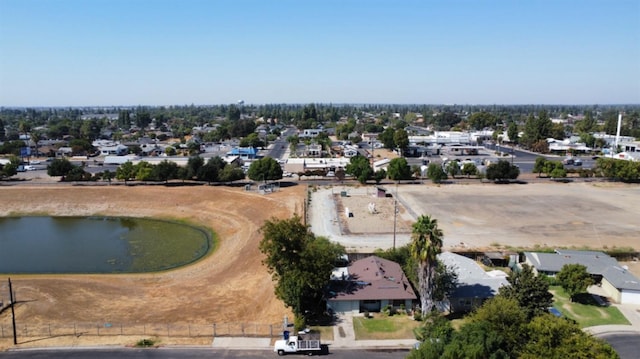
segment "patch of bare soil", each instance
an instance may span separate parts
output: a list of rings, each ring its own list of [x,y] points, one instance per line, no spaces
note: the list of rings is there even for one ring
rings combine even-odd
[[[210,228],[216,232],[219,242],[213,254],[191,265],[162,273],[103,275],[11,275],[19,303],[16,307],[16,316],[21,324],[42,325],[71,325],[75,323],[178,324],[209,325],[213,323],[280,323],[284,315],[293,316],[275,296],[271,277],[261,262],[263,257],[258,248],[261,237],[259,229],[265,220],[273,217],[287,218],[296,213],[302,214],[305,192],[304,186],[290,187],[269,195],[262,195],[235,188],[202,186],[190,187],[138,186],[83,187],[61,186],[37,187],[16,186],[0,188],[0,216],[39,214],[66,216],[106,215],[181,219]],[[74,345],[81,339],[72,336],[66,339],[62,337],[33,343],[32,345]],[[11,323],[10,311],[6,310],[0,314],[0,323],[6,332]],[[9,338],[0,339],[0,350],[12,344]],[[119,342],[116,337],[109,337],[110,343]],[[1,276],[0,281],[5,284],[8,276]],[[105,337],[96,337],[94,341],[104,341]],[[191,343],[203,340],[194,337]]]
[[[334,198],[338,211],[342,230],[344,234],[372,234],[393,233],[395,221],[396,233],[410,233],[412,222],[405,219],[406,209],[399,203],[396,204],[394,197],[377,197],[372,190],[371,193],[365,193],[351,194],[346,197],[342,197],[338,194],[334,194]],[[350,216],[346,214],[346,209],[349,210]],[[398,213],[394,215],[394,209]]]

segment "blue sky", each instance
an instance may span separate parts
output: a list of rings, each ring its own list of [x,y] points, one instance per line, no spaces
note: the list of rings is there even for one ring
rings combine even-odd
[[[224,104],[242,99],[249,103],[408,103],[441,104],[601,104],[640,103],[640,0],[584,0],[576,1],[480,0],[419,1],[384,0],[232,0],[0,0],[0,106],[70,106]]]

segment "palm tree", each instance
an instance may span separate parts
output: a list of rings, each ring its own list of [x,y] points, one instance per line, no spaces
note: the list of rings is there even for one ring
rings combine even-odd
[[[442,231],[438,227],[437,220],[425,215],[421,215],[412,227],[412,231],[410,249],[411,256],[418,264],[419,293],[421,298],[421,309],[423,318],[433,309],[433,297],[437,264],[437,260],[436,256],[440,253],[443,245],[442,239],[443,235]]]

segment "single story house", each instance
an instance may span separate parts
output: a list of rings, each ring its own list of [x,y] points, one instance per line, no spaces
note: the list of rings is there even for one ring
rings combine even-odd
[[[323,129],[304,129],[299,135],[300,138],[314,138],[321,134],[323,131],[324,133]]]
[[[129,153],[129,151],[128,147],[121,144],[117,144],[115,145],[107,146],[103,146],[99,147],[100,152],[102,156],[107,156],[112,155],[121,156],[125,155]]]
[[[486,300],[491,298],[498,294],[500,287],[509,285],[507,279],[507,274],[501,271],[495,271],[487,272],[475,261],[467,257],[450,252],[443,252],[438,255],[438,259],[446,266],[453,269],[458,277],[458,285],[445,301],[436,304],[441,311],[448,311],[452,313],[459,312],[468,312],[482,305]]]
[[[585,266],[594,279],[602,288],[613,301],[623,304],[640,304],[640,280],[625,268],[620,265],[617,260],[602,252],[591,251],[562,250],[558,249],[553,253],[524,252],[525,262],[532,267],[536,273],[542,273],[551,276],[555,276],[562,268],[566,264],[580,264]]]
[[[418,298],[399,264],[392,261],[375,256],[371,256],[355,261],[345,268],[336,269],[332,277],[331,288],[327,295],[327,309],[339,313],[358,313],[366,311],[375,312],[380,311],[389,305],[396,309],[407,308],[412,308],[413,301]]]

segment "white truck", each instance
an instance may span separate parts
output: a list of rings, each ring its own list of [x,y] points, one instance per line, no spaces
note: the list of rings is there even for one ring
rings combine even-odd
[[[291,353],[300,353],[309,355],[320,354],[322,350],[319,333],[307,332],[303,331],[299,332],[297,336],[289,336],[286,332],[283,340],[277,340],[274,345],[274,351],[280,356]]]

